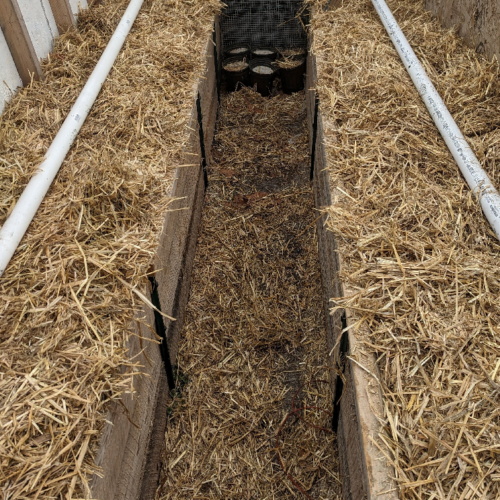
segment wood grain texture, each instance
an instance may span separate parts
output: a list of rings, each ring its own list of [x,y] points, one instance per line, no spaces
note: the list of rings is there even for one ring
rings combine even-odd
[[[30,83],[32,78],[38,80],[42,78],[42,70],[20,9],[16,0],[0,0],[0,25],[23,84],[26,85]]]
[[[68,0],[49,0],[53,15],[58,29],[61,34],[76,24],[76,20],[73,14],[71,6]]]
[[[183,209],[167,213],[160,245],[155,262],[162,309],[177,321],[166,321],[168,343],[171,363],[175,365],[180,334],[184,323],[184,311],[188,301],[191,282],[191,272],[195,257],[198,232],[204,202],[205,188],[204,179],[199,156],[200,152],[197,114],[194,107],[189,126],[194,129],[189,154],[186,163],[199,163],[194,167],[182,167],[177,170],[175,183],[172,190],[172,197],[176,198]],[[152,500],[158,485],[161,461],[165,448],[166,410],[170,401],[169,391],[160,389],[157,395],[156,414],[147,455],[140,500]],[[214,60],[215,48],[209,40],[206,47],[207,68],[198,88],[201,100],[205,148],[209,153],[213,141],[218,105]],[[192,162],[192,153],[197,154],[198,162]],[[206,159],[210,165],[210,156]]]
[[[345,500],[398,500],[398,495],[393,481],[394,471],[373,441],[382,430],[378,417],[383,417],[382,395],[376,380],[349,358],[344,369],[345,383],[341,399],[338,431],[339,457],[343,496]],[[327,333],[328,347],[331,351],[335,345],[338,353],[338,341],[342,331],[342,320],[340,310],[331,316],[329,299],[349,293],[339,277],[342,261],[333,232],[326,229],[326,215],[317,222],[319,252],[323,286],[327,313]],[[328,122],[319,111],[318,116],[313,189],[316,207],[320,209],[329,206],[332,202],[332,197],[337,195],[335,187],[330,185],[327,167],[328,163],[323,142],[323,138],[328,127]],[[364,353],[356,336],[349,330],[348,335],[349,348],[348,355],[375,374],[377,369],[373,356]],[[314,87],[317,76],[314,56],[309,56],[307,76],[307,104],[311,138],[315,95]],[[329,362],[332,367],[334,362],[330,357]],[[334,393],[336,385],[332,380]]]
[[[170,400],[169,394],[167,377],[164,371],[161,371],[155,399],[156,403],[155,411],[146,457],[144,468],[144,472],[139,495],[139,500],[152,500],[155,496],[161,471],[161,462],[159,458],[161,455],[161,450],[165,448],[165,434],[167,419],[167,413]]]
[[[137,499],[140,491],[146,454],[155,414],[155,400],[161,375],[164,369],[159,350],[153,331],[146,327],[145,324],[155,325],[153,311],[148,307],[144,307],[141,322],[135,322],[129,340],[129,356],[142,365],[141,373],[147,373],[147,376],[140,375],[134,378],[135,394],[125,394],[119,402],[114,402],[108,412],[107,418],[108,422],[101,437],[100,446],[95,463],[102,468],[102,477],[94,476],[91,482],[92,498],[103,500],[121,499],[126,500]],[[147,297],[149,291],[143,290]]]
[[[167,334],[171,359],[173,362],[177,355],[179,336],[182,328],[184,308],[187,302],[189,287],[189,280],[184,288],[178,289],[172,285],[182,279],[190,280],[189,276],[185,277],[183,269],[190,270],[194,256],[191,252],[191,248],[186,246],[187,237],[194,229],[192,215],[193,207],[197,206],[197,198],[201,194],[192,188],[198,185],[201,161],[201,152],[198,137],[198,120],[196,106],[192,113],[189,127],[195,131],[186,156],[185,163],[197,165],[190,167],[182,167],[178,169],[173,189],[177,200],[172,208],[177,210],[167,216],[160,240],[160,247],[166,249],[158,257],[155,266],[158,271],[156,275],[159,286],[159,294],[162,310],[167,311],[177,310],[179,315],[174,323],[166,319]],[[204,139],[208,165],[210,165],[210,151],[215,129],[215,122],[218,108],[214,56],[214,46],[211,39],[207,42],[206,51],[207,69],[200,81],[198,89],[201,99]]]
[[[456,27],[460,36],[472,47],[479,53],[483,54],[490,60],[495,54],[500,60],[500,2],[497,0],[425,0],[425,6],[435,16],[439,19],[443,26],[450,28]]]

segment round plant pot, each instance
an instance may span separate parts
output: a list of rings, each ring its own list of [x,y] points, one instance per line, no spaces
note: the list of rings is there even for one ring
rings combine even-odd
[[[270,94],[274,80],[277,74],[277,70],[269,59],[262,58],[257,59],[252,59],[249,64],[250,74],[250,85],[252,86],[257,85],[257,91],[263,96],[267,96]]]
[[[241,59],[238,57],[233,57],[224,60],[222,65],[224,77],[225,77],[227,90],[231,92],[237,90],[238,86],[247,85],[249,78],[249,65],[246,61]]]
[[[303,59],[293,60],[280,67],[279,69],[283,92],[289,94],[300,91],[304,89],[304,78],[306,70],[306,60],[304,57]]]
[[[277,53],[276,49],[268,47],[260,47],[253,49],[251,52],[251,57],[257,59],[266,59],[270,61],[274,61],[277,57]]]
[[[238,45],[234,45],[227,48],[224,52],[224,58],[227,59],[231,58],[248,59],[250,58],[250,46],[243,44]]]

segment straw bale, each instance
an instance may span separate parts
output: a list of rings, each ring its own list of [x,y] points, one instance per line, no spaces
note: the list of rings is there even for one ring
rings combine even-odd
[[[323,12],[324,1],[314,2],[312,51],[316,55],[321,113],[325,132],[324,141],[333,196],[332,206],[326,208],[329,228],[335,233],[342,262],[341,276],[347,296],[332,298],[332,308],[346,308],[352,319],[351,331],[377,359],[386,413],[382,416],[385,432],[377,442],[393,465],[401,499],[495,499],[500,497],[499,439],[500,315],[500,246],[434,125],[369,0],[346,1],[339,9]],[[429,75],[494,183],[500,188],[500,173],[497,167],[500,156],[500,86],[498,61],[487,61],[465,46],[453,30],[444,30],[424,10],[422,1],[390,1],[389,5]]]
[[[278,95],[268,99],[249,89],[222,96],[209,174],[209,182],[195,260],[192,285],[178,356],[178,392],[171,405],[166,435],[166,456],[158,499],[279,499],[304,498],[281,468],[277,456],[278,451],[287,472],[314,499],[340,499],[335,434],[311,426],[292,415],[284,422],[292,408],[294,394],[298,391],[295,405],[321,407],[298,412],[302,417],[321,427],[331,427],[332,396],[329,383],[314,380],[329,380],[324,313],[317,247],[314,204],[309,179],[308,139],[304,91],[291,96]]]
[[[130,324],[143,304],[133,289],[144,290],[147,273],[169,203],[174,171],[181,161],[190,132],[187,126],[193,107],[198,79],[204,73],[204,49],[211,33],[218,1],[152,0],[145,3],[109,77],[58,176],[0,282],[0,490],[5,498],[65,498],[88,496],[88,479],[96,469],[93,463],[108,403],[132,388],[131,378],[142,370],[126,353]],[[128,1],[106,0],[79,15],[78,26],[56,40],[53,52],[43,66],[45,79],[19,91],[0,118],[0,224],[4,221],[40,161],[116,27]]]

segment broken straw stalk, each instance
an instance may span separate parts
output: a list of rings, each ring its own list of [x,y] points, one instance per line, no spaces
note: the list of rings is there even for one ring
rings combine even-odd
[[[153,0],[139,13],[133,28],[76,141],[17,251],[0,280],[0,372],[0,424],[0,446],[4,451],[0,480],[5,495],[27,498],[66,498],[75,476],[74,498],[89,496],[87,485],[96,469],[94,462],[110,399],[119,399],[121,394],[131,390],[131,379],[142,369],[128,358],[126,347],[131,324],[143,304],[130,289],[145,290],[147,274],[169,205],[174,172],[178,165],[189,163],[182,154],[192,133],[187,127],[195,101],[197,83],[205,68],[205,47],[212,34],[214,16],[219,2],[166,2]],[[44,81],[22,89],[14,96],[0,118],[0,216],[2,222],[34,172],[108,42],[129,2],[104,1],[79,15],[78,29],[69,31],[57,39],[50,59],[44,63]],[[87,321],[92,323],[100,338],[93,333]]]
[[[500,428],[497,391],[500,353],[500,276],[498,268],[499,244],[465,182],[369,1],[345,2],[338,10],[323,12],[324,2],[314,2],[312,51],[317,60],[318,88],[328,171],[333,192],[332,205],[326,208],[329,228],[334,231],[343,263],[341,279],[352,294],[336,298],[331,306],[347,308],[352,319],[351,332],[378,361],[385,410],[382,419],[386,428],[378,443],[394,467],[400,499],[447,498],[499,498],[498,435]],[[500,90],[498,62],[487,61],[466,46],[452,30],[444,30],[424,9],[423,2],[392,2],[399,24],[411,42],[427,72],[494,184],[499,185],[500,137]]]

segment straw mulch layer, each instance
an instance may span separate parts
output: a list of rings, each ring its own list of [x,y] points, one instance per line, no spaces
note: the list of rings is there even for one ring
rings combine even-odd
[[[179,350],[179,391],[172,404],[166,435],[166,457],[158,499],[274,499],[305,498],[282,471],[277,454],[293,480],[314,499],[340,499],[334,434],[330,431],[332,398],[328,384],[317,380],[328,380],[326,337],[314,221],[316,217],[309,180],[308,142],[304,93],[267,99],[247,88],[222,98],[204,211],[194,267],[192,288]],[[307,405],[322,408],[297,411],[284,422],[294,403],[296,408]],[[300,420],[299,416],[326,430],[315,428]]]
[[[90,476],[108,401],[131,389],[131,377],[141,369],[127,358],[126,346],[130,322],[142,304],[132,288],[144,289],[145,277],[170,200],[173,173],[190,133],[187,126],[194,100],[196,83],[204,68],[204,48],[211,33],[217,1],[152,1],[145,3],[109,77],[56,180],[0,282],[0,492],[7,498],[68,498],[89,495],[86,486]],[[57,39],[51,59],[44,64],[45,80],[21,90],[12,100],[0,120],[0,223],[4,221],[38,164],[97,61],[125,9],[128,1],[106,1],[80,15],[78,28]]]
[[[334,299],[332,306],[346,308],[352,317],[351,327],[365,347],[377,357],[385,405],[384,432],[378,443],[394,466],[401,499],[496,499],[500,497],[500,379],[500,246],[428,114],[369,1],[357,0],[345,3],[340,9],[324,13],[317,2],[312,27],[314,35],[313,52],[318,56],[318,87],[324,124],[328,167],[335,198],[327,210],[329,228],[336,234],[342,261],[342,276],[347,297]],[[403,30],[491,178],[500,188],[500,89],[498,64],[480,58],[463,44],[453,31],[445,31],[425,12],[421,1],[389,2]]]

